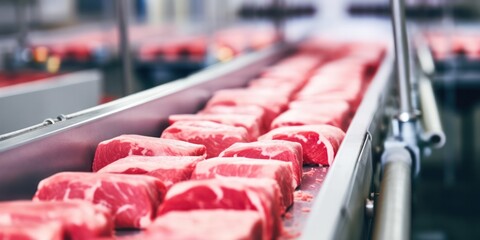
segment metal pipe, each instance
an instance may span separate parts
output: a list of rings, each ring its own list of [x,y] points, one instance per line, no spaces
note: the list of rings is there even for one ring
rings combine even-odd
[[[410,234],[411,228],[410,224],[411,214],[411,170],[412,160],[408,151],[404,148],[393,148],[386,151],[383,160],[384,166],[379,198],[376,212],[373,236],[373,240],[405,240],[410,239]]]
[[[419,43],[419,45],[417,48],[417,54],[419,63],[422,70],[427,76],[431,76],[435,71],[435,66],[432,54],[428,47],[425,43]]]
[[[414,113],[411,100],[410,82],[409,57],[409,51],[407,38],[405,18],[404,11],[404,5],[403,0],[391,0],[392,20],[393,29],[395,46],[397,75],[397,81],[400,100],[400,119],[410,119]]]
[[[116,0],[117,17],[118,23],[119,51],[121,59],[122,65],[122,69],[123,77],[122,75],[124,95],[128,95],[134,92],[134,84],[132,76],[132,64],[129,40],[128,33],[128,20],[127,22],[128,11],[127,13],[129,0]]]
[[[422,138],[432,146],[438,148],[442,147],[446,141],[445,133],[444,133],[440,119],[439,113],[434,94],[432,85],[430,80],[426,77],[422,77],[419,82],[420,101],[421,105],[422,115],[422,120],[424,131]]]
[[[276,10],[276,15],[273,16],[273,23],[276,33],[279,38],[280,41],[283,42],[285,41],[285,16],[282,15],[286,7],[286,4],[284,0],[274,0],[272,5],[274,10]]]

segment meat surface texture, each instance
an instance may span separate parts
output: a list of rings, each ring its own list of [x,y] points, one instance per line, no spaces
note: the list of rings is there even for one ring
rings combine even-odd
[[[249,210],[238,211],[232,210],[223,210],[196,210],[185,212],[170,212],[157,218],[151,226],[147,230],[142,239],[165,239],[188,240],[261,240],[263,235],[262,228],[262,222],[260,216],[257,212]]]
[[[248,143],[235,143],[220,154],[220,157],[242,157],[258,159],[271,159],[289,162],[292,169],[293,179],[293,187],[297,188],[301,183],[302,178],[303,154],[301,143],[279,140],[266,140],[264,141],[260,141]]]
[[[192,175],[192,179],[196,180],[205,179],[231,177],[258,178],[268,178],[276,181],[280,189],[281,195],[282,195],[280,201],[284,213],[287,208],[293,204],[293,195],[294,187],[293,189],[291,167],[289,163],[277,160],[270,160],[268,161],[260,159],[255,159],[239,157],[220,157],[209,159],[198,164]]]
[[[230,210],[252,210],[257,212],[262,219],[263,239],[276,239],[282,231],[282,225],[280,211],[281,211],[279,202],[280,194],[277,183],[273,180],[269,179],[227,178],[222,179],[213,179],[182,182],[174,185],[168,192],[164,202],[160,207],[157,215],[160,216],[169,212],[176,211],[207,210],[221,209]]]
[[[261,129],[261,119],[252,115],[240,114],[179,114],[175,115],[170,115],[169,120],[170,124],[179,121],[201,121],[205,120],[237,127],[241,127],[246,129],[248,133],[250,140],[255,140],[259,137]]]
[[[18,239],[12,236],[18,236],[21,240],[20,236],[24,236],[24,239],[36,239],[41,236],[45,239],[54,239],[59,235],[75,240],[86,239],[97,237],[105,237],[113,235],[113,224],[109,210],[100,206],[96,206],[90,202],[75,200],[67,202],[58,201],[44,202],[37,202],[22,200],[16,201],[0,202],[0,235],[6,236],[10,236],[10,239]],[[5,237],[0,239],[9,239]],[[32,238],[27,237],[32,235]]]
[[[215,92],[214,96],[209,100],[207,104],[207,108],[220,105],[221,106],[247,106],[252,105],[261,107],[265,110],[266,114],[266,122],[270,123],[272,120],[286,108],[288,101],[288,96],[282,96],[276,91],[269,89],[227,89]]]
[[[304,164],[310,164],[331,165],[340,145],[343,140],[345,133],[340,129],[336,127],[328,125],[304,125],[302,126],[293,126],[277,128],[260,137],[259,140],[283,140],[297,142],[302,144]]]
[[[134,155],[147,156],[205,156],[206,152],[205,146],[181,141],[136,135],[123,135],[101,142],[98,146],[96,150],[92,168],[95,173],[103,167],[117,160],[125,157]]]
[[[204,160],[204,156],[130,156],[119,160],[118,160],[106,166],[98,171],[98,173],[115,173],[132,174],[147,175],[158,178],[167,188],[176,183],[182,181],[189,180],[195,167],[198,162]]]
[[[71,172],[62,172],[45,179],[39,183],[37,192],[35,193],[34,200],[41,201],[68,201],[72,199],[82,199],[107,208],[111,211],[116,228],[145,228],[150,224],[155,216],[155,210],[162,201],[164,197],[166,189],[163,183],[156,178],[150,176],[121,174],[97,173]]]
[[[249,137],[247,132],[244,128],[231,126],[208,121],[177,121],[163,131],[161,138],[170,139],[175,139],[197,144],[201,144],[205,146],[207,150],[207,158],[216,157],[225,149],[237,142],[249,142]]]
[[[259,119],[261,119],[262,124],[261,127],[261,132],[263,133],[269,126],[267,122],[266,113],[263,107],[252,105],[232,106],[216,105],[214,106],[208,107],[199,112],[199,114],[232,114],[249,115],[254,116]]]
[[[11,224],[0,224],[0,239],[5,240],[64,240],[64,235],[63,228],[60,222],[49,221],[51,222],[38,223],[40,222],[27,222]]]

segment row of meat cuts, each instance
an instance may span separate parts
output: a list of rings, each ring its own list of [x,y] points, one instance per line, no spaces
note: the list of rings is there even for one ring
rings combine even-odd
[[[132,135],[122,135],[99,143],[96,149],[91,172],[63,172],[55,174],[41,181],[32,201],[16,201],[0,203],[0,239],[56,239],[106,239],[114,237],[115,229],[143,229],[136,235],[117,237],[127,239],[260,239],[264,240],[279,239],[283,230],[282,218],[294,202],[294,192],[302,183],[302,165],[332,165],[352,118],[371,77],[382,58],[384,47],[372,44],[326,42],[317,40],[305,43],[297,53],[266,69],[245,88],[221,90],[215,93],[202,110],[195,114],[170,115],[170,124],[159,137]]]

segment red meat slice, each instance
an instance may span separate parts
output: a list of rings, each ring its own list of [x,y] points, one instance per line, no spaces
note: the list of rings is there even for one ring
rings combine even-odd
[[[279,114],[286,108],[288,101],[288,96],[279,96],[277,91],[265,89],[260,90],[246,89],[228,89],[226,90],[221,90],[216,92],[213,97],[209,100],[207,104],[207,108],[218,105],[231,106],[235,106],[254,105],[262,107],[266,112],[267,122],[270,122]]]
[[[155,216],[155,210],[162,201],[166,191],[164,184],[156,178],[148,176],[123,174],[94,173],[74,172],[62,172],[45,179],[40,182],[33,200],[38,200],[43,201],[81,199],[106,207],[112,212],[116,228],[144,228],[150,224]]]
[[[0,223],[0,239],[5,240],[64,240],[64,234],[62,226],[59,222],[46,222],[42,223],[34,222],[25,222],[20,224],[5,224]]]
[[[267,140],[263,141],[260,141],[248,143],[235,143],[220,154],[220,157],[242,157],[260,159],[271,159],[289,162],[292,169],[293,179],[293,187],[296,188],[301,184],[302,177],[303,155],[302,147],[299,143],[279,140]]]
[[[249,135],[249,140],[255,140],[259,137],[260,133],[261,123],[262,125],[261,119],[252,115],[230,114],[178,114],[176,115],[170,115],[169,120],[170,124],[179,121],[202,121],[202,120],[215,122],[237,127],[241,127],[246,129]]]
[[[267,121],[266,114],[266,113],[263,107],[253,105],[235,106],[231,106],[215,105],[217,106],[213,106],[206,108],[199,112],[201,114],[235,114],[248,115],[252,115],[262,120],[261,131],[263,133],[269,126],[266,121]]]
[[[345,134],[342,130],[336,127],[328,125],[305,125],[301,126],[294,126],[282,127],[274,129],[259,138],[259,140],[286,140],[300,143],[302,146],[304,164],[310,164],[331,165]]]
[[[180,121],[173,124],[163,131],[161,138],[170,139],[175,139],[193,143],[205,145],[207,150],[207,158],[216,157],[225,149],[237,142],[246,142],[250,140],[247,132],[244,128],[231,126],[208,121]]]
[[[182,182],[174,185],[168,192],[164,202],[160,207],[158,211],[158,217],[168,212],[175,211],[208,210],[218,209],[235,210],[252,210],[258,212],[261,217],[263,226],[263,239],[277,239],[282,230],[281,214],[279,199],[280,194],[277,183],[273,180],[265,178],[261,179],[235,178],[226,178],[222,179],[214,179],[190,181]]]
[[[287,81],[282,81],[282,79],[268,78],[258,78],[260,79],[255,79],[249,82],[249,89],[268,89],[273,90],[278,92],[280,96],[286,96],[290,98],[294,93],[295,93],[303,86],[302,83],[291,82]]]
[[[25,236],[25,239],[36,239],[41,236],[47,239],[53,239],[59,234],[73,240],[89,239],[94,237],[109,236],[113,235],[113,224],[109,210],[101,206],[97,206],[85,201],[75,201],[63,202],[59,201],[45,202],[35,202],[23,200],[19,201],[0,202],[0,235],[9,236],[14,240],[17,235],[21,240],[20,236]],[[5,238],[0,237],[0,239],[9,239]]]
[[[204,156],[130,156],[119,160],[118,160],[106,166],[98,171],[98,173],[112,173],[135,174],[147,175],[158,178],[168,189],[174,184],[181,181],[189,180],[197,162],[204,160]]]
[[[324,112],[325,113],[319,112],[321,113],[311,111],[309,112],[302,109],[290,109],[283,113],[275,119],[272,123],[271,129],[287,126],[315,125],[316,124],[326,124],[342,128],[344,124],[345,116],[337,114],[328,113]]]
[[[122,135],[112,139],[101,142],[98,146],[96,150],[92,168],[94,172],[115,161],[122,158],[133,155],[148,156],[206,156],[206,150],[205,146],[181,141],[136,135]]]
[[[295,101],[290,103],[291,108],[277,117],[272,123],[271,129],[272,129],[284,126],[312,125],[319,124],[326,124],[335,126],[346,130],[348,127],[347,123],[349,122],[350,112],[350,108],[348,103],[344,101],[318,102],[312,101],[310,102],[304,101]]]
[[[185,212],[170,212],[155,219],[154,223],[149,227],[144,235],[140,239],[166,239],[185,240],[204,239],[206,238],[214,240],[261,240],[263,235],[262,228],[262,222],[258,212],[249,210],[238,211],[232,210],[196,210]],[[188,229],[184,228],[188,225]]]
[[[255,159],[239,157],[222,157],[220,158],[214,158],[198,163],[192,175],[192,179],[196,180],[205,179],[231,177],[260,178],[267,178],[275,180],[280,188],[281,196],[280,200],[283,204],[281,205],[283,210],[282,215],[286,210],[287,208],[293,204],[293,192],[294,190],[292,180],[291,164],[277,160],[271,160],[267,161],[260,159]]]

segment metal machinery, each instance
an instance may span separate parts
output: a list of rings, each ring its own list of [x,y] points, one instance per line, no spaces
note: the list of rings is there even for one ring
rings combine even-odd
[[[431,86],[424,78],[413,77],[420,80],[410,80],[409,58],[402,1],[392,0],[395,48],[390,48],[369,87],[353,119],[333,164],[330,168],[320,167],[304,167],[312,175],[305,179],[300,189],[313,195],[315,201],[297,203],[289,210],[293,217],[285,220],[284,225],[290,229],[299,233],[301,239],[363,239],[367,238],[382,239],[410,239],[410,212],[412,188],[412,180],[418,171],[422,148],[443,145],[444,139]],[[296,47],[284,43],[267,49],[240,57],[228,63],[216,65],[194,75],[125,97],[118,100],[82,111],[53,118],[51,123],[38,126],[0,138],[0,200],[30,198],[40,180],[54,173],[62,171],[89,171],[96,146],[99,142],[122,134],[139,134],[158,137],[168,123],[168,116],[175,113],[194,113],[204,105],[214,91],[225,88],[242,87],[263,69],[290,53]],[[398,75],[393,74],[396,66]],[[422,110],[422,116],[415,110]]]

